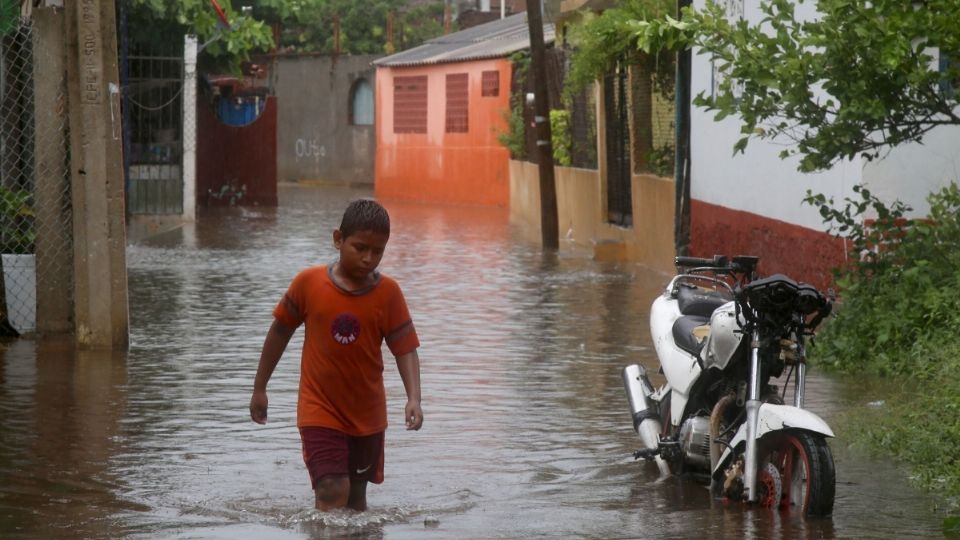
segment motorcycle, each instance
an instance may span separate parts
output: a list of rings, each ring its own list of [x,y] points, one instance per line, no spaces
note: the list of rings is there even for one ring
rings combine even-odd
[[[643,366],[635,364],[624,367],[622,376],[635,429],[643,446],[633,456],[656,462],[662,475],[689,474],[710,482],[712,496],[730,501],[742,501],[770,508],[797,511],[806,515],[830,515],[835,500],[835,467],[827,439],[835,435],[824,420],[804,408],[806,367],[805,343],[821,321],[830,314],[833,302],[817,289],[780,274],[757,278],[757,256],[717,257],[709,258],[675,257],[678,273],[651,306],[650,328],[665,384],[655,390]],[[791,377],[793,381],[792,405],[784,404]],[[773,384],[786,373],[782,392]]]

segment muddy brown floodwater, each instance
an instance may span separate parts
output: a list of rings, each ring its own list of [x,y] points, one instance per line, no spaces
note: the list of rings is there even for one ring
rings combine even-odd
[[[128,253],[132,345],[127,353],[80,352],[65,343],[14,341],[0,352],[0,538],[183,538],[719,538],[941,538],[941,520],[931,500],[910,487],[903,474],[887,462],[858,455],[841,433],[832,441],[838,477],[835,513],[829,519],[807,519],[712,502],[704,486],[678,477],[658,483],[654,466],[631,459],[636,446],[618,371],[628,362],[656,366],[648,331],[648,306],[669,277],[632,264],[600,264],[578,254],[543,255],[503,210],[388,203],[394,230],[381,268],[403,286],[422,340],[424,429],[416,434],[402,429],[403,388],[392,361],[385,370],[391,425],[387,433],[386,483],[368,489],[369,512],[316,514],[294,423],[302,330],[295,336],[269,386],[270,422],[264,427],[250,422],[247,409],[253,375],[272,309],[299,268],[335,260],[331,234],[347,201],[369,193],[350,189],[283,186],[278,209],[250,208],[207,211],[195,226],[131,243]],[[845,409],[867,403],[842,382],[812,370],[807,405],[829,421]]]

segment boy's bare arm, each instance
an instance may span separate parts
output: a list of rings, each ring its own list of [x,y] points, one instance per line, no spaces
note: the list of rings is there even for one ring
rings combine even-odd
[[[405,408],[405,421],[407,430],[419,430],[423,423],[423,414],[421,406],[421,396],[420,373],[419,359],[416,349],[396,358],[398,368],[407,396],[407,402]]]
[[[253,421],[262,424],[266,423],[268,403],[266,391],[267,384],[272,374],[296,328],[290,328],[275,319],[266,336],[254,382],[253,394],[250,403],[250,414]]]

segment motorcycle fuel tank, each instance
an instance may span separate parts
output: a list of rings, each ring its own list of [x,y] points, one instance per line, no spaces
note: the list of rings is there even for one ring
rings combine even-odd
[[[717,308],[712,315],[710,321],[710,332],[705,345],[701,353],[701,357],[705,369],[717,368],[721,370],[725,369],[744,338],[744,333],[740,330],[743,320],[737,317],[735,303],[731,301]]]

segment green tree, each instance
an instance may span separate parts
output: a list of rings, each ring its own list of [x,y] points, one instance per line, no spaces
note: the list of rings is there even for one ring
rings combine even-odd
[[[351,0],[261,0],[252,7],[254,16],[271,24],[275,24],[279,30],[279,48],[290,51],[333,53],[335,48],[335,20],[340,26],[340,52],[347,54],[369,54],[388,53],[417,45],[428,39],[440,35],[443,30],[443,0],[408,7],[409,0],[373,0],[362,2]],[[392,18],[393,35],[388,37],[388,25]]]
[[[640,49],[636,46],[636,26],[639,21],[660,20],[673,10],[674,2],[670,0],[626,0],[598,15],[588,11],[584,12],[578,21],[569,26],[568,39],[574,48],[569,71],[564,82],[564,93],[568,97],[580,91],[589,84],[609,73],[621,62],[629,64],[639,64],[648,62],[657,74],[657,78],[665,87],[673,84],[673,62],[658,60],[659,47]],[[664,53],[669,52],[666,48],[662,48]],[[665,68],[657,71],[658,66]]]
[[[955,0],[899,1],[817,0],[817,19],[798,17],[794,0],[766,0],[760,3],[762,18],[754,23],[739,19],[732,21],[718,3],[709,0],[703,10],[686,9],[680,21],[668,17],[654,21],[634,21],[625,26],[629,40],[644,50],[695,45],[713,60],[723,78],[715,95],[699,94],[694,102],[716,112],[717,119],[736,113],[741,117],[743,137],[734,146],[741,153],[751,137],[794,142],[781,152],[781,157],[799,155],[801,171],[826,169],[839,160],[862,156],[870,161],[898,144],[921,141],[926,133],[938,126],[960,124],[957,95],[953,87],[960,79],[960,17],[960,3]]]
[[[180,0],[173,2],[162,0],[123,0],[127,11],[128,23],[128,33],[135,42],[149,48],[160,48],[171,43],[171,36],[181,36],[188,33],[197,35],[199,44],[206,44],[199,59],[205,70],[237,70],[240,64],[253,51],[268,51],[274,46],[270,27],[246,13],[235,11],[228,0],[219,1],[230,24],[229,29],[222,23],[210,0]]]
[[[267,52],[277,47],[286,51],[332,53],[335,47],[334,20],[339,18],[340,34],[340,52],[346,54],[368,54],[387,53],[415,46],[443,32],[443,0],[408,7],[409,0],[374,0],[359,2],[352,0],[248,0],[238,11],[230,0],[218,0],[230,24],[229,29],[223,25],[210,0],[124,0],[128,15],[129,32],[135,41],[150,48],[159,48],[169,44],[172,36],[190,33],[197,35],[200,43],[206,45],[200,60],[205,70],[237,70],[241,62],[256,52]],[[392,49],[387,34],[388,20],[393,17]]]

